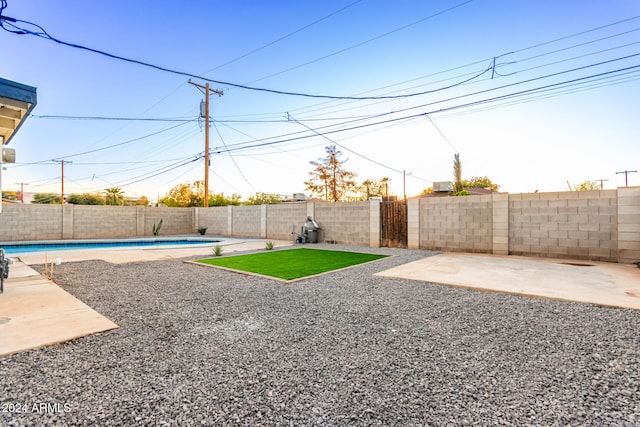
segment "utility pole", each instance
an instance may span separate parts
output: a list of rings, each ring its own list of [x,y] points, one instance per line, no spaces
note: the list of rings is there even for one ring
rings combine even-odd
[[[209,156],[209,116],[210,118],[209,109],[209,93],[214,92],[220,96],[224,95],[222,91],[210,89],[209,82],[205,86],[192,82],[190,79],[188,83],[205,90],[205,110],[204,114],[205,122],[205,147],[204,154],[205,158],[204,189],[204,199],[203,204],[205,208],[208,207],[209,185],[209,167],[210,163]]]
[[[406,192],[406,175],[412,175],[411,173],[407,173],[406,170],[403,170],[403,191],[404,199],[405,203],[407,199]]]
[[[61,164],[61,205],[65,204],[64,203],[64,179],[65,175],[64,174],[64,170],[65,160],[53,160],[53,161]],[[66,162],[69,163],[73,163],[70,161]]]
[[[24,203],[24,186],[26,185],[30,185],[27,183],[22,182],[18,183],[15,184],[19,184],[21,186],[20,197],[20,202],[23,203]]]
[[[407,171],[403,170],[403,191],[404,199],[406,202],[406,172]]]
[[[631,173],[637,173],[637,170],[631,170],[633,171],[626,170],[624,171],[616,172],[616,174],[625,174],[625,186],[628,187],[628,175]]]
[[[608,179],[597,179],[594,181],[599,181],[600,183],[600,189],[603,190],[603,183],[604,181],[608,181]]]

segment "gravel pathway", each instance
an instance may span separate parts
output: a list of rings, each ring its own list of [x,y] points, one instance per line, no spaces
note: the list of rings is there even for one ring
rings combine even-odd
[[[376,272],[432,255],[424,251],[354,248],[347,249],[396,255],[380,261],[290,284],[183,263],[179,260],[113,265],[98,260],[64,264],[55,269],[55,281],[81,300],[120,325],[120,329],[0,359],[0,425],[98,425],[103,426],[194,425],[307,426],[382,425],[414,426],[425,425],[548,425],[640,426],[640,312],[464,289],[421,282],[371,276]]]

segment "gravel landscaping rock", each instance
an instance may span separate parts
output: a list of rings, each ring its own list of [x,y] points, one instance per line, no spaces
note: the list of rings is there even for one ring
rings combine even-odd
[[[289,284],[185,263],[177,260],[115,265],[100,261],[65,263],[55,268],[55,283],[119,325],[119,329],[0,359],[0,425],[75,425],[126,426],[143,425],[357,426],[504,425],[525,426],[640,425],[640,311],[620,309],[456,288],[430,283],[371,276],[376,272],[429,256],[432,252],[316,245],[324,247],[395,255],[383,260]]]

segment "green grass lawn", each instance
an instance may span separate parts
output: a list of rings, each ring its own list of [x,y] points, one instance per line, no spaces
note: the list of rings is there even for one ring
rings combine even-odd
[[[300,248],[287,250],[281,250],[243,255],[205,259],[196,261],[200,263],[268,276],[286,280],[291,280],[327,272],[387,257],[382,255],[340,251]]]

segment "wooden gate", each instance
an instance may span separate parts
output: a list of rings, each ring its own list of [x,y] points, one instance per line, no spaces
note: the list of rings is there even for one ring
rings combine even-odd
[[[381,231],[380,235],[381,239],[380,244],[381,247],[394,247],[407,248],[407,203],[404,201],[397,201],[381,202],[380,207],[380,211]]]

